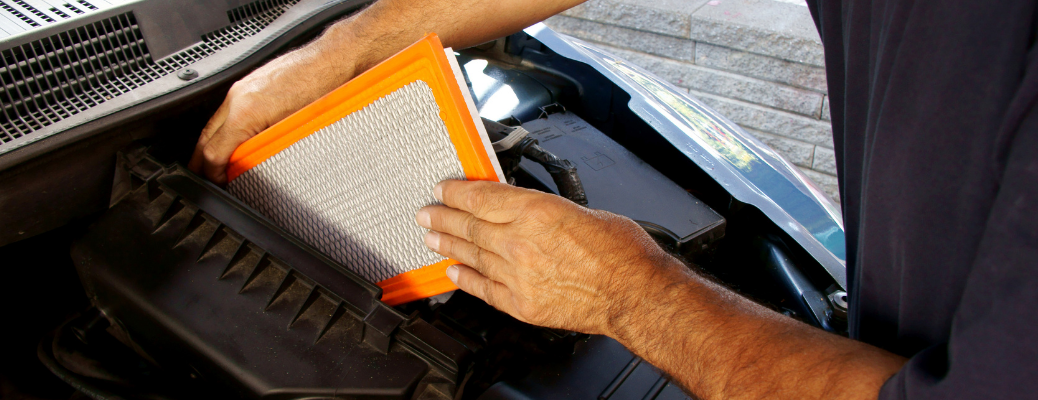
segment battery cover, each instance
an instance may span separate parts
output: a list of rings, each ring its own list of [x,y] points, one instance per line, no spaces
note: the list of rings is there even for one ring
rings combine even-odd
[[[445,276],[445,268],[456,263],[429,250],[423,243],[425,231],[413,221],[418,208],[437,203],[431,189],[441,180],[456,179],[504,181],[502,172],[466,88],[452,50],[444,48],[434,33],[430,35],[242,144],[232,155],[228,169],[228,191],[272,221],[347,268],[383,288],[382,301],[395,305],[457,289]]]

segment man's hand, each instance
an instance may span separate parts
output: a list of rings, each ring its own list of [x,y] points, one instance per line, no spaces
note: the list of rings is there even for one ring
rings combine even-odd
[[[519,319],[537,325],[608,335],[671,376],[699,398],[812,398],[875,399],[883,382],[900,368],[905,359],[869,345],[824,332],[762,307],[690,272],[685,266],[658,247],[640,227],[628,219],[605,212],[586,209],[559,197],[497,183],[445,181],[435,187],[434,196],[445,204],[422,208],[416,215],[417,222],[430,230],[425,243],[436,252],[465,264],[447,269],[448,276],[462,289]]]
[[[220,184],[226,183],[226,167],[233,152],[240,144],[347,81],[353,74],[353,66],[345,56],[321,50],[328,45],[319,39],[307,46],[278,58],[253,72],[232,86],[222,104],[203,129],[188,167],[193,171],[202,174],[215,183]],[[339,56],[334,61],[329,56]]]
[[[190,169],[219,184],[226,183],[226,167],[233,151],[242,143],[270,126],[345,83],[355,75],[366,70],[430,33],[437,33],[446,47],[464,48],[511,34],[579,3],[584,0],[433,0],[416,2],[405,0],[379,0],[363,11],[330,27],[316,40],[269,63],[235,84],[220,107],[203,130],[189,165]]]
[[[624,313],[632,309],[631,301],[639,301],[646,284],[655,287],[663,282],[652,282],[653,277],[682,274],[683,265],[662,250],[645,231],[630,219],[606,212],[588,209],[557,196],[492,182],[445,181],[434,188],[434,196],[445,204],[422,208],[415,217],[420,225],[431,230],[426,237],[426,244],[436,252],[465,264],[448,268],[448,274],[459,287],[523,321],[538,325],[598,334],[616,335],[615,324],[624,322]]]

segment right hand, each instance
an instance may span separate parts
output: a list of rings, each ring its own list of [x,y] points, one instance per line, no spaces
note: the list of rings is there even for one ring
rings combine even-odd
[[[353,75],[353,67],[346,68],[341,62],[326,62],[327,55],[322,55],[315,42],[308,46],[278,58],[258,69],[234,84],[228,92],[224,101],[202,131],[188,167],[196,173],[203,174],[215,184],[226,184],[226,169],[230,158],[235,149],[247,140],[344,83]]]
[[[536,325],[595,334],[605,334],[618,339],[629,336],[628,331],[653,323],[641,307],[674,290],[685,292],[690,275],[686,267],[668,254],[638,225],[630,219],[603,211],[585,208],[558,196],[493,182],[448,180],[434,187],[434,196],[444,204],[424,207],[416,215],[417,224],[430,230],[425,242],[433,251],[462,263],[448,268],[447,275],[459,288],[522,321]]]

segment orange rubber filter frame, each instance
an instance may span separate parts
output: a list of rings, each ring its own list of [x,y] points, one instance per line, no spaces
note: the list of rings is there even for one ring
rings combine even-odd
[[[488,141],[471,99],[463,89],[456,63],[449,59],[436,34],[429,34],[424,38],[240,145],[231,156],[227,171],[228,182],[298,141],[416,80],[424,81],[432,90],[451,141],[456,150],[467,180],[503,181]],[[457,261],[448,259],[440,262],[394,276],[378,283],[383,290],[382,301],[395,305],[448,292],[458,288],[446,277],[445,269]]]

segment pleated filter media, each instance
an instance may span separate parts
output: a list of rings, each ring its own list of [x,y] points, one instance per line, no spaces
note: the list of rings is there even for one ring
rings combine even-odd
[[[423,81],[410,84],[302,139],[242,174],[228,185],[229,191],[288,231],[367,278],[376,282],[383,281],[407,270],[441,261],[443,257],[427,249],[420,240],[425,230],[413,223],[415,210],[436,203],[429,189],[444,179],[465,179],[464,173],[443,122],[439,118],[432,91]],[[401,162],[401,160],[418,160],[422,162]]]
[[[425,231],[413,221],[418,208],[437,203],[431,188],[445,179],[504,180],[497,161],[463,82],[452,51],[445,51],[435,35],[429,36],[241,145],[232,156],[228,171],[228,191],[287,231],[364,278],[377,283],[383,288],[383,302],[398,304],[456,289],[443,272],[453,262],[431,251],[423,243]]]

